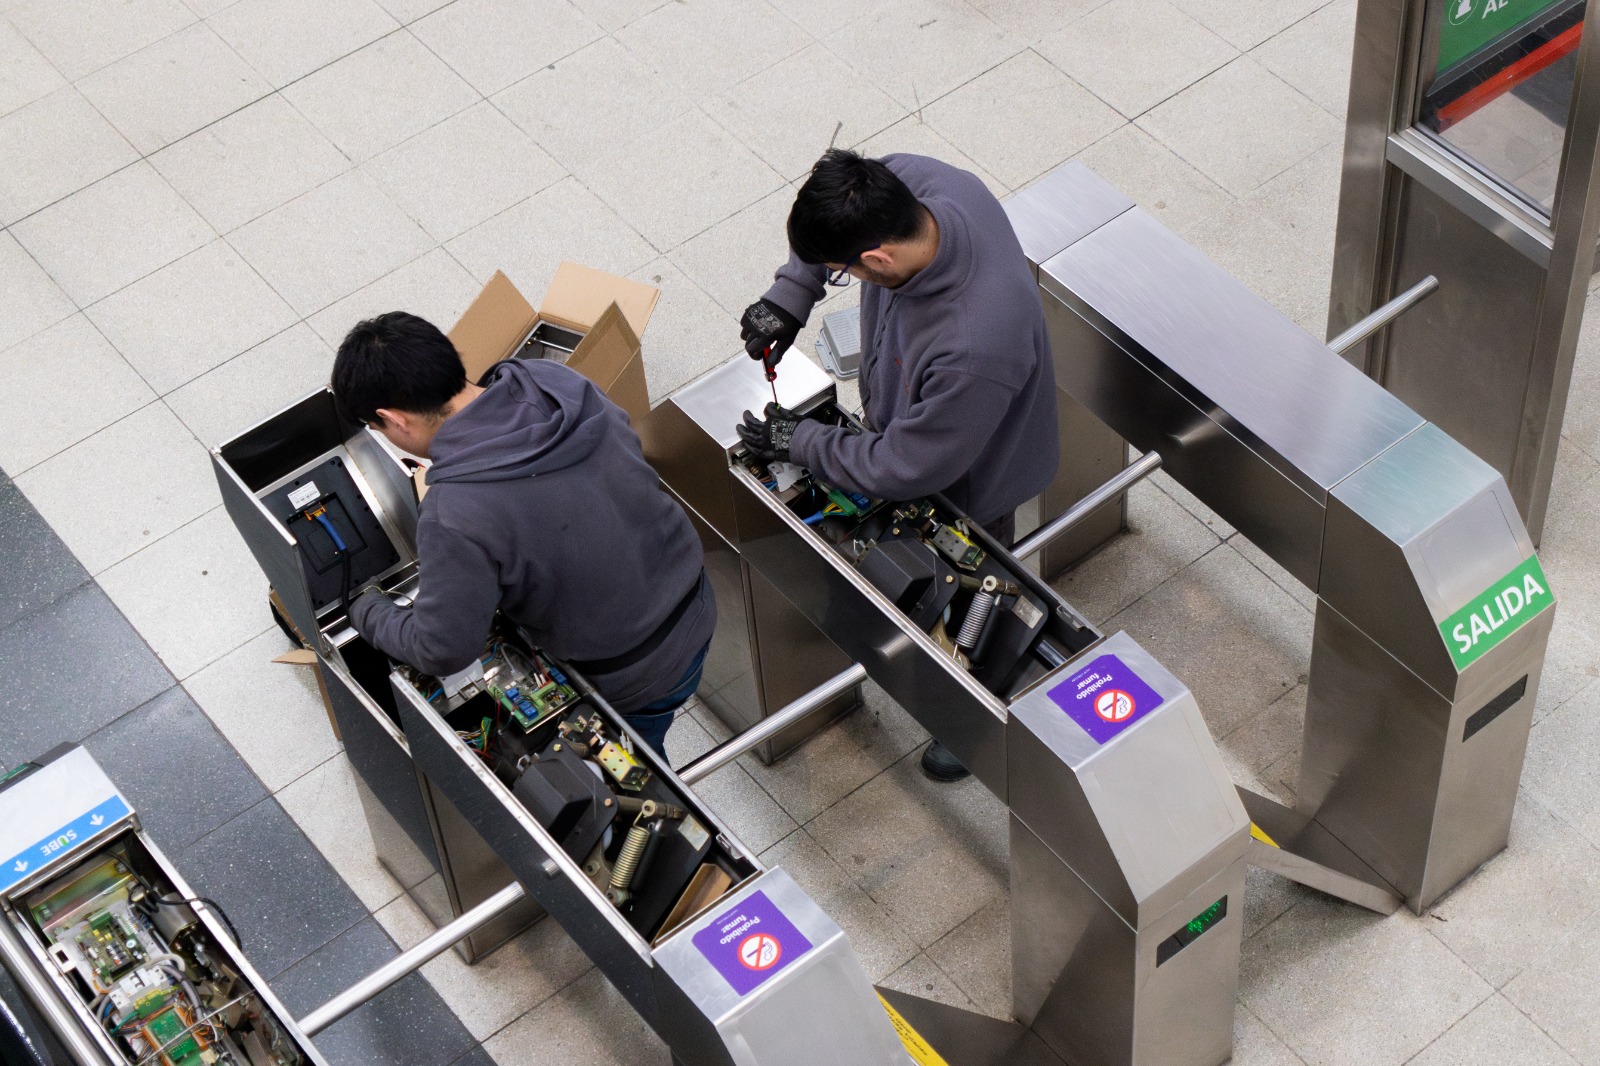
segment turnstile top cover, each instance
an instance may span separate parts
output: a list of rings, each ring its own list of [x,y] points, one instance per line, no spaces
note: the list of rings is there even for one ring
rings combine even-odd
[[[779,867],[753,878],[687,923],[653,951],[662,974],[716,1029],[738,1066],[806,1066],[820,1062],[844,1062],[891,1066],[911,1066],[911,1062],[841,928]]]
[[[1250,822],[1190,690],[1124,632],[1118,632],[1097,644],[1011,705],[1007,749],[1011,811],[1136,929],[1155,917],[1244,851]]]
[[[1007,200],[1003,205],[1017,238],[1029,260],[1037,266],[1133,206],[1134,202],[1079,161],[1074,161],[1059,168]]]
[[[745,410],[760,414],[772,399],[772,385],[766,381],[761,364],[742,352],[672,393],[666,402],[678,406],[707,436],[729,449],[739,442],[736,429]],[[779,365],[775,384],[781,406],[794,410],[830,388],[832,383],[827,374],[805,357],[793,354]]]

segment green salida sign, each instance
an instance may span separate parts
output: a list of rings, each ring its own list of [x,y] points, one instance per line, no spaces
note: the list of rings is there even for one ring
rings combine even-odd
[[[1464,669],[1554,602],[1547,580],[1536,556],[1531,556],[1520,565],[1439,624],[1439,629],[1446,642],[1458,671]]]
[[[1438,70],[1442,71],[1523,23],[1536,17],[1557,4],[1562,0],[1443,0],[1444,20],[1440,28]]]

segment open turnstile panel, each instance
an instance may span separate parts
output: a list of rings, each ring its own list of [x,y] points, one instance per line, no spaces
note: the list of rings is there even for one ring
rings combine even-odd
[[[1230,1055],[1249,821],[1189,691],[1124,633],[1105,638],[1005,548],[938,495],[900,503],[874,500],[819,480],[809,471],[752,457],[732,431],[744,409],[759,409],[766,386],[758,365],[740,354],[668,397],[644,424],[648,453],[669,486],[735,534],[740,561],[831,644],[838,645],[1010,808],[1014,1017],[1011,1027],[901,995],[892,1000],[951,1065],[1071,1062],[1080,1066],[1216,1066]],[[780,397],[789,408],[832,425],[853,424],[827,381],[806,362],[780,372]],[[772,655],[766,647],[753,665],[758,675]]]
[[[138,825],[136,813],[85,749],[67,744],[20,768],[0,785],[0,853],[8,857],[0,871],[0,954],[10,978],[78,1066],[326,1066],[323,1060],[242,953],[226,920],[196,895]]]
[[[374,580],[404,603],[425,579],[414,551],[418,503],[409,470],[365,428],[344,418],[324,388],[215,449],[214,464],[227,506],[300,633],[311,635],[380,859],[437,925],[465,914],[517,880],[527,896],[464,940],[464,957],[473,962],[546,913],[558,921],[683,1062],[792,1066],[821,1059],[904,1066],[906,1055],[842,931],[780,870],[766,870],[576,672],[547,657],[510,624],[498,619],[477,662],[452,677],[435,678],[393,662],[353,631],[343,602],[349,590]]]

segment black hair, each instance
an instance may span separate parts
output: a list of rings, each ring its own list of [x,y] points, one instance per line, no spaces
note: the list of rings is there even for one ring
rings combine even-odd
[[[816,163],[798,193],[786,224],[790,247],[803,262],[847,264],[884,243],[916,238],[924,228],[924,210],[908,186],[880,160],[866,158],[849,150],[831,148]]]
[[[369,425],[377,420],[376,410],[384,408],[434,416],[468,384],[461,358],[449,338],[428,320],[399,310],[359,322],[341,342],[332,371],[332,387],[337,401],[347,415]]]

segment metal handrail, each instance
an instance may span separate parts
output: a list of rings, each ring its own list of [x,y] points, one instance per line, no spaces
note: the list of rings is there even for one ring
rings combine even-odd
[[[837,696],[868,679],[865,668],[857,663],[848,668],[748,729],[706,752],[677,771],[677,776],[687,784],[693,784],[735,760],[741,755],[774,736]]]
[[[298,1027],[306,1036],[313,1036],[330,1026],[508,910],[526,896],[521,884],[513,882],[467,911],[314,1010],[298,1021]]]
[[[1367,338],[1424,298],[1439,288],[1439,281],[1434,275],[1428,275],[1408,289],[1362,318],[1327,343],[1328,347],[1340,354]]]
[[[1057,517],[1017,544],[1011,553],[1020,560],[1036,554],[1070,530],[1109,501],[1120,495],[1161,467],[1162,457],[1152,450],[1145,453],[1109,480],[1085,496]]]

